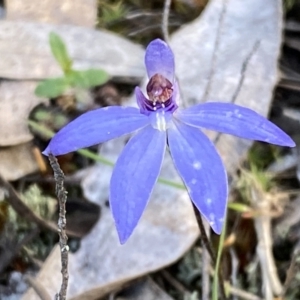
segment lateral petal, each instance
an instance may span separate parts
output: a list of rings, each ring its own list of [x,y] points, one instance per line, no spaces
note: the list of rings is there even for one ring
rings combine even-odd
[[[174,64],[174,57],[173,53],[171,49],[166,42],[159,39],[156,39],[150,43],[146,49],[145,59],[145,63],[147,71],[148,76],[150,79],[153,75],[158,74],[162,75],[168,79],[172,84],[174,80],[175,67]]]
[[[134,91],[137,103],[141,113],[147,115],[149,115],[151,112],[150,108],[148,103],[149,101],[144,95],[140,88],[140,87],[136,86]]]
[[[175,125],[168,130],[168,144],[175,166],[179,173],[187,189],[191,199],[200,212],[205,218],[216,233],[220,234],[222,230],[227,205],[228,189],[227,176],[222,161],[213,144],[206,135],[196,128],[174,121]]]
[[[295,145],[294,141],[284,132],[274,124],[254,111],[250,109],[240,106],[234,104],[217,102],[209,102],[193,106],[178,113],[176,117],[183,122],[189,125],[197,127],[201,127],[237,136],[242,138],[261,141],[277,145],[284,146],[294,147]]]
[[[125,243],[132,233],[138,222],[148,202],[155,184],[159,175],[166,147],[166,132],[162,132],[155,129],[151,126],[147,126],[130,139],[118,159],[113,172],[110,185],[110,204],[113,216],[121,244]]]
[[[133,107],[110,106],[108,107],[102,108],[87,112],[71,122],[61,129],[51,140],[48,146],[42,154],[47,155],[51,153],[56,156],[64,154],[83,148],[98,144],[106,141],[132,132],[147,125],[149,121],[148,117],[140,113],[138,109]]]

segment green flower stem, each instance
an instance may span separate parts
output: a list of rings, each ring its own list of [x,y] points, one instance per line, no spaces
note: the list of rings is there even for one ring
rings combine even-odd
[[[97,154],[87,149],[82,149],[75,151],[77,152],[83,156],[91,159],[97,162],[99,162],[109,166],[114,166],[114,163],[104,157]]]
[[[219,275],[221,258],[222,254],[223,248],[226,232],[226,223],[227,217],[225,216],[224,220],[225,220],[222,232],[219,240],[217,256],[215,268],[213,277],[212,294],[212,300],[218,300]],[[224,283],[225,282],[221,283],[224,284]],[[226,293],[226,288],[225,291]]]

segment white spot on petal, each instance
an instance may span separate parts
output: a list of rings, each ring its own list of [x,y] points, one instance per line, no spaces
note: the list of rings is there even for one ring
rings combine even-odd
[[[109,109],[109,107],[104,107],[103,110],[105,110],[105,111]]]
[[[209,216],[209,223],[212,227],[215,223],[215,215],[212,213],[210,213]]]
[[[235,109],[234,112],[234,114],[238,117],[236,118],[241,118],[242,117],[242,113],[241,115],[239,109]]]
[[[230,111],[228,112],[226,112],[226,117],[228,118],[232,117],[233,113]]]
[[[210,206],[212,202],[212,199],[211,198],[207,198],[206,201],[207,205],[209,205]]]
[[[200,161],[194,161],[193,164],[193,168],[197,170],[200,170],[202,167],[202,165]]]
[[[191,183],[194,185],[198,182],[197,181],[196,179],[192,179]]]

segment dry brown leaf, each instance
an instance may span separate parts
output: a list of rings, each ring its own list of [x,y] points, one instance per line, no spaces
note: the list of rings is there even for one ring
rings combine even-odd
[[[33,154],[33,147],[31,142],[26,143],[10,147],[0,148],[0,173],[5,180],[10,181],[16,180],[24,176],[37,171],[38,170],[38,166],[36,162],[35,158]]]
[[[37,84],[36,82],[30,81],[21,82],[13,81],[1,81],[0,86],[0,146],[9,146],[24,143],[30,141],[33,137],[28,127],[28,117],[33,108],[47,100],[34,96],[34,90]]]
[[[157,285],[154,281],[149,278],[144,279],[144,280],[134,283],[123,292],[122,291],[122,296],[118,296],[115,300],[172,300],[173,298],[171,297]]]

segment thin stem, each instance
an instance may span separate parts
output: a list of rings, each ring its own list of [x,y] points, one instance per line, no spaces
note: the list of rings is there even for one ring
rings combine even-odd
[[[223,26],[226,13],[227,9],[227,4],[228,0],[223,0],[222,3],[222,7],[219,16],[218,25],[215,42],[214,44],[211,65],[208,77],[207,85],[205,89],[203,100],[204,103],[207,99],[209,95],[211,88],[214,75],[215,75],[217,63],[219,47],[220,47],[220,42],[223,30],[224,30],[224,26]]]
[[[257,240],[256,252],[260,262],[261,266],[262,278],[265,299],[271,299],[275,296],[281,295],[283,288],[280,280],[278,274],[272,250],[272,244],[271,217],[269,213],[271,211],[272,201],[272,195],[266,194],[261,188],[254,184],[252,185],[250,190],[251,202],[253,208],[258,211],[263,212],[254,218],[254,224],[256,232]]]
[[[224,283],[223,277],[221,272],[219,272],[219,268],[220,262],[218,264],[218,270],[217,267],[217,261],[213,248],[207,235],[205,229],[202,219],[202,218],[197,208],[193,205],[196,218],[200,230],[201,238],[201,239],[209,254],[217,277],[218,277],[220,290],[221,295],[221,299],[225,300],[227,299],[223,283]],[[219,252],[218,255],[219,257]]]
[[[225,296],[225,300],[226,298],[226,294],[224,290],[224,282],[222,276],[222,274],[220,268],[221,259],[223,247],[226,233],[226,222],[224,222],[223,231],[222,229],[221,235],[219,241],[218,247],[217,258],[215,266],[215,270],[213,278],[213,290],[212,299],[214,300],[218,300],[218,287],[220,284],[222,295],[224,292]],[[227,220],[227,219],[226,215],[224,219]],[[220,283],[219,281],[220,279]]]
[[[164,39],[167,43],[169,40],[169,34],[168,30],[169,24],[169,18],[170,8],[172,0],[165,0],[164,5],[163,13],[162,24],[162,31]]]
[[[201,235],[201,239],[211,258],[213,263],[213,265],[215,265],[216,259],[215,253],[206,233],[202,218],[197,208],[194,205],[194,210],[196,215],[196,219],[200,230]]]
[[[61,261],[62,267],[61,271],[62,275],[62,281],[61,288],[59,294],[56,294],[55,299],[58,300],[64,300],[66,299],[68,283],[69,276],[68,271],[68,254],[69,248],[67,244],[68,238],[66,232],[66,209],[67,193],[64,187],[64,174],[61,169],[57,160],[52,154],[49,154],[49,158],[50,164],[53,170],[56,184],[56,194],[58,199],[59,205],[58,233],[59,235],[59,243],[61,251]]]
[[[297,271],[298,270],[300,269],[300,242],[299,240],[297,244],[294,249],[290,265],[287,271],[282,293],[282,297],[284,297],[288,289],[291,285],[292,281],[296,279]]]
[[[203,247],[202,256],[202,300],[206,300],[209,299],[210,291],[210,275],[209,271],[211,266],[211,261],[210,256],[206,248]],[[204,221],[204,225],[206,234],[208,238],[209,240],[210,238],[210,227],[208,223]]]

